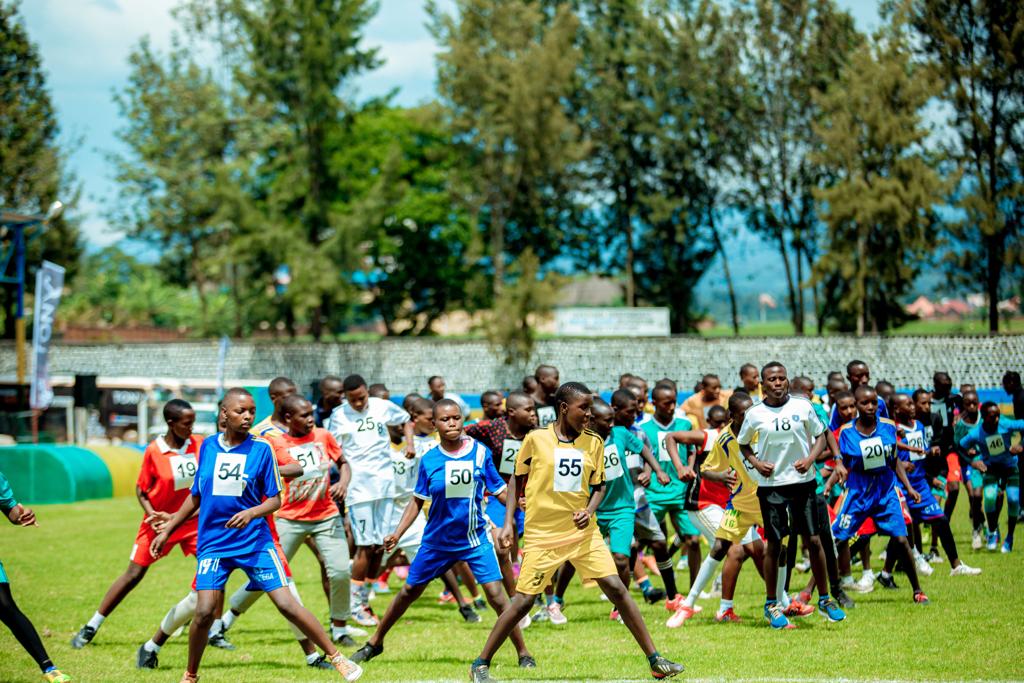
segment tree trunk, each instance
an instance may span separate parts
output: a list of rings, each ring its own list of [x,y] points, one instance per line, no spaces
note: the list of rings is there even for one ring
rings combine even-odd
[[[505,225],[503,216],[500,209],[494,208],[491,220],[491,239],[492,257],[494,268],[493,293],[496,300],[503,288],[505,273],[504,255],[505,239]]]
[[[635,276],[634,272],[635,254],[633,239],[633,228],[628,209],[628,207],[622,207],[619,212],[620,218],[620,222],[626,242],[626,272],[625,295],[625,303],[627,307],[631,307],[635,306]]]
[[[990,334],[997,334],[999,330],[998,302],[999,298],[999,286],[1003,264],[1002,260],[1003,256],[1000,235],[989,235],[985,237],[987,257],[986,282],[986,289],[988,301],[988,322]]]
[[[867,308],[866,305],[866,270],[865,266],[866,260],[867,241],[864,227],[860,227],[858,231],[857,247],[857,313],[856,336],[861,337],[865,334]]]
[[[797,304],[796,299],[796,294],[792,274],[792,268],[788,256],[788,250],[786,246],[784,231],[780,229],[777,231],[780,253],[782,258],[786,279],[788,300],[791,313],[791,322],[797,334],[801,334],[802,330],[798,331],[798,321],[796,317]]]
[[[796,263],[796,284],[797,306],[795,321],[795,332],[797,336],[804,336],[804,321],[805,309],[803,278],[803,265],[804,251],[802,239],[802,231],[795,233],[799,236],[794,241],[794,248]]]
[[[731,312],[731,319],[734,336],[739,336],[739,327],[738,308],[734,284],[732,280],[728,262],[728,258],[714,217],[714,210],[709,210],[709,221],[716,249],[722,260],[723,270],[726,282]]]

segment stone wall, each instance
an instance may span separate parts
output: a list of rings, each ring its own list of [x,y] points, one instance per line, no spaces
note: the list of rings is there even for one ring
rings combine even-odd
[[[668,376],[679,381],[681,391],[688,391],[704,372],[717,373],[727,388],[738,384],[737,368],[746,361],[759,365],[770,360],[781,360],[792,372],[809,375],[820,388],[830,370],[844,370],[847,361],[857,358],[869,363],[874,380],[885,379],[903,389],[929,384],[933,370],[948,370],[955,383],[971,382],[981,387],[998,388],[1003,372],[1009,369],[1024,371],[1024,336],[1007,335],[995,337],[842,337],[705,339],[696,337],[621,339],[564,339],[539,341],[530,369],[537,363],[550,363],[560,368],[562,380],[578,380],[597,390],[613,389],[620,373],[628,371],[652,380]],[[506,368],[497,361],[484,342],[431,339],[399,339],[376,342],[310,344],[233,342],[226,357],[225,378],[267,380],[278,375],[291,376],[303,385],[323,375],[358,372],[371,382],[384,381],[395,394],[424,390],[428,375],[443,374],[454,391],[475,395],[487,389],[518,386],[526,368]],[[56,344],[51,351],[51,374],[93,373],[99,375],[214,379],[217,373],[218,343],[214,341],[124,344]],[[13,345],[0,345],[0,376],[13,377],[16,368]]]

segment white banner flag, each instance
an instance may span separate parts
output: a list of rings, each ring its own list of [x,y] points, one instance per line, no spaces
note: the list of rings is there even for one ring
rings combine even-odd
[[[33,351],[30,405],[32,409],[44,410],[50,406],[54,394],[50,388],[48,359],[50,343],[52,337],[56,311],[61,298],[65,272],[64,268],[48,261],[43,261],[37,273],[35,295],[33,325]]]

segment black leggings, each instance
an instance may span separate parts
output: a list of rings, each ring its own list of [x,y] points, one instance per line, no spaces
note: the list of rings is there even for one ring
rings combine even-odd
[[[9,583],[0,583],[0,619],[14,635],[17,640],[36,662],[43,672],[54,667],[41,641],[35,628],[28,618],[20,611],[12,596]]]

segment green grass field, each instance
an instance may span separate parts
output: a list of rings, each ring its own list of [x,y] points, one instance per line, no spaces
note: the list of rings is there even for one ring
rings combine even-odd
[[[760,616],[764,587],[751,566],[741,575],[736,607],[745,622],[720,626],[711,619],[718,600],[702,601],[706,611],[679,630],[667,630],[663,606],[641,606],[661,652],[686,664],[688,671],[677,680],[1024,680],[1024,646],[1020,645],[1024,616],[1024,594],[1019,590],[1024,564],[1024,548],[1009,556],[970,550],[963,504],[956,514],[957,539],[968,563],[984,568],[982,576],[950,578],[945,564],[923,583],[933,603],[926,607],[913,606],[907,580],[898,575],[901,591],[881,590],[860,597],[845,623],[828,624],[816,615],[800,621],[798,630],[772,633]],[[94,683],[147,682],[177,683],[185,665],[186,638],[174,638],[161,650],[159,671],[137,671],[134,662],[136,648],[151,635],[168,608],[188,591],[195,563],[177,554],[155,565],[143,582],[107,620],[92,645],[76,652],[67,641],[92,614],[109,583],[124,569],[141,514],[134,500],[122,499],[37,508],[39,528],[0,527],[0,553],[18,603],[37,626],[55,663],[78,681]],[[515,667],[515,652],[506,644],[491,669],[498,680],[649,680],[646,663],[624,627],[608,620],[608,603],[576,583],[567,596],[568,625],[538,624],[524,633],[540,667],[523,673]],[[390,634],[385,654],[367,665],[363,681],[463,680],[495,618],[488,612],[480,624],[465,625],[453,607],[436,605],[437,583]],[[237,651],[208,650],[201,671],[203,683],[339,680],[334,672],[308,670],[282,619],[264,599],[230,631]],[[38,670],[6,629],[0,629],[0,682],[23,683],[39,681]],[[306,604],[326,619],[326,606],[312,554],[302,550],[293,567]],[[378,596],[373,605],[382,614],[389,596]],[[230,591],[242,583],[241,573],[231,578]],[[885,541],[875,540],[876,554]]]

